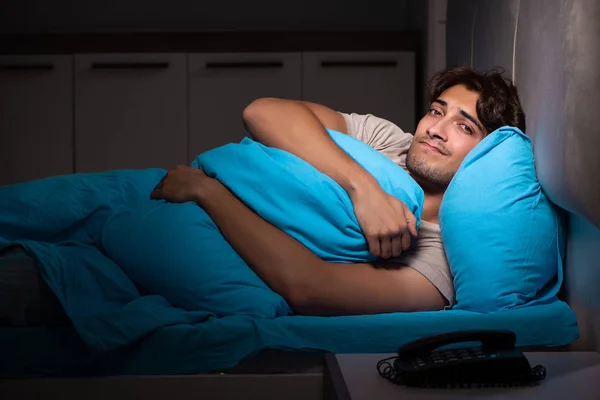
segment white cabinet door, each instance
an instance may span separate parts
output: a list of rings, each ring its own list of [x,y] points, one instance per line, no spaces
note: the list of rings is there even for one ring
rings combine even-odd
[[[63,55],[33,56],[15,56],[0,56],[0,185],[11,184],[58,175],[73,173],[72,57]]]
[[[243,124],[242,115],[243,109],[253,100],[262,97],[274,97],[296,99],[301,99],[301,53],[243,53],[235,54],[190,54],[189,80],[190,88],[190,142],[189,153],[190,161],[203,152],[228,143],[238,142],[247,134]]]
[[[187,137],[186,96],[186,54],[90,54],[75,56],[75,167],[77,172],[97,172],[116,169],[170,168],[186,161]]]
[[[407,132],[413,132],[416,125],[415,105],[415,55],[411,52],[311,52],[303,54],[303,100],[319,103],[345,113],[372,114],[391,121]]]

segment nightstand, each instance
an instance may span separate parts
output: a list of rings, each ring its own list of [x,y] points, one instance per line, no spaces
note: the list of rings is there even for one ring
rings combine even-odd
[[[443,399],[443,400],[487,397],[517,399],[559,399],[596,400],[600,399],[600,354],[593,352],[524,352],[531,366],[542,364],[546,369],[546,377],[539,385],[530,387],[458,389],[435,389],[413,388],[395,385],[379,375],[376,366],[378,361],[396,354],[326,354],[326,361],[338,400],[360,400]]]

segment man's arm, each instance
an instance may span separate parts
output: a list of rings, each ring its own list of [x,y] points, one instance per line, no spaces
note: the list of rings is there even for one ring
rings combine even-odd
[[[303,159],[325,174],[329,176],[349,193],[365,188],[369,188],[377,185],[375,179],[348,155],[334,142],[326,131],[325,127],[342,132],[347,133],[346,123],[342,115],[324,106],[313,103],[294,100],[271,98],[262,98],[254,101],[244,109],[243,116],[244,124],[251,135],[258,141],[266,146],[278,148],[289,152]]]
[[[281,295],[297,313],[315,315],[371,314],[376,313],[440,310],[448,303],[434,285],[418,272],[408,267],[396,269],[378,269],[372,264],[339,264],[323,261],[298,241],[264,220],[249,209],[224,186],[212,178],[204,177],[203,183],[194,191],[196,203],[207,212],[216,224],[227,241],[248,264],[273,290]],[[181,179],[187,183],[191,179]]]
[[[326,107],[312,103],[291,100],[271,98],[257,99],[244,109],[243,118],[247,129],[256,140],[266,145],[287,151],[301,158],[338,183],[350,196],[358,222],[366,237],[371,254],[382,258],[397,257],[410,246],[410,234],[417,235],[416,226],[416,219],[403,203],[383,191],[374,177],[367,172],[338,146],[324,129],[326,125],[331,129],[347,132],[346,124],[342,115]]]

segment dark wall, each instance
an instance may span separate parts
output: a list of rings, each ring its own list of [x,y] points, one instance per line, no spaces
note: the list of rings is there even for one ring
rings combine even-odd
[[[423,5],[428,2],[421,0],[312,0],[292,1],[270,0],[219,0],[213,1],[191,0],[52,0],[4,0],[0,15],[0,33],[90,32],[188,30],[385,30],[420,29],[424,27]]]
[[[421,88],[420,93],[420,100],[417,106],[417,111],[419,115],[423,115],[429,107],[426,101],[426,87],[429,77],[427,73],[427,54],[428,32],[428,1],[424,0],[405,1],[406,5],[406,13],[410,21],[408,21],[407,26],[410,25],[410,29],[420,32],[420,43],[421,53],[417,56],[421,58],[419,64],[422,67],[416,71],[417,86]]]

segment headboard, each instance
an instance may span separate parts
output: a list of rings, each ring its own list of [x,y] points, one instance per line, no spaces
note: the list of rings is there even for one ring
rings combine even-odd
[[[577,313],[581,338],[572,344],[571,349],[600,351],[600,236],[600,108],[600,35],[600,0],[448,0],[446,37],[447,65],[469,65],[482,71],[501,66],[517,85],[526,115],[527,135],[532,138],[536,162],[536,170],[543,188],[550,199],[564,211],[566,222],[566,243],[564,297]]]

